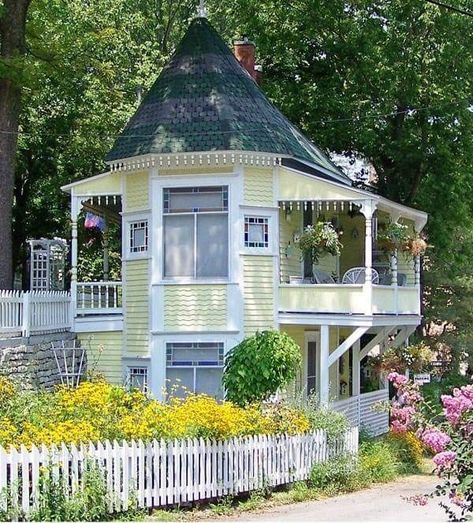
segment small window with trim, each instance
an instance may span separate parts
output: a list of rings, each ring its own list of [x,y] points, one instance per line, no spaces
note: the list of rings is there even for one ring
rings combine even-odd
[[[129,223],[129,241],[130,253],[140,253],[148,251],[148,220],[140,220],[138,221],[134,221]]]
[[[244,246],[248,248],[269,248],[269,217],[245,216],[244,227]]]
[[[132,367],[128,367],[128,374],[127,379],[129,389],[137,389],[146,392],[148,389],[148,367],[134,366]]]

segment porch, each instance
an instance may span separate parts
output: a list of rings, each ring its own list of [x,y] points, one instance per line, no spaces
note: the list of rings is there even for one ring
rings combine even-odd
[[[373,435],[379,435],[387,431],[389,427],[388,413],[380,408],[380,404],[389,400],[389,392],[386,376],[380,374],[376,367],[374,358],[385,350],[389,346],[398,346],[406,341],[415,328],[415,325],[385,326],[380,327],[332,324],[306,325],[287,325],[281,325],[281,330],[291,336],[301,348],[303,365],[296,383],[296,390],[305,395],[315,394],[322,405],[326,405],[346,415],[352,424],[363,428]]]
[[[343,314],[372,316],[377,315],[420,315],[420,257],[401,251],[387,252],[378,240],[378,231],[390,223],[401,223],[410,229],[413,235],[419,232],[425,224],[426,217],[410,209],[382,199],[328,199],[316,200],[302,198],[279,200],[280,277],[279,286],[279,315],[299,313]],[[330,223],[337,232],[343,248],[338,256],[327,254],[320,257],[316,264],[302,254],[298,246],[300,235],[308,225],[314,225],[318,222]]]

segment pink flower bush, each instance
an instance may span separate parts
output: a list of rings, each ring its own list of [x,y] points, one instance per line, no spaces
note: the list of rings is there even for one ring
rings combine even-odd
[[[436,428],[426,428],[428,429],[418,431],[417,435],[426,446],[436,453],[443,452],[451,441],[451,438],[447,434]]]
[[[392,382],[395,387],[398,387],[407,383],[408,382],[408,378],[407,377],[396,372],[392,372],[388,374],[387,379],[391,382]]]
[[[446,395],[442,395],[441,399],[444,407],[444,413],[448,421],[454,425],[458,424],[464,412],[473,410],[473,385],[468,385],[460,388],[461,389],[455,388],[452,396]]]
[[[435,465],[441,469],[450,468],[454,463],[456,459],[456,452],[452,451],[444,451],[437,454],[433,457],[433,461]]]

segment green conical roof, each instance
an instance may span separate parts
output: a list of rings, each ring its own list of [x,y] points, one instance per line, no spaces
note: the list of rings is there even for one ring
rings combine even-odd
[[[224,41],[205,18],[196,18],[192,22],[170,61],[155,82],[134,115],[129,121],[106,158],[108,162],[148,154],[164,154],[186,152],[231,151],[247,151],[279,154],[307,162],[324,170],[325,174],[333,173],[337,179],[342,178],[349,180],[331,161],[294,126],[283,115],[266,97],[248,73],[240,64]]]

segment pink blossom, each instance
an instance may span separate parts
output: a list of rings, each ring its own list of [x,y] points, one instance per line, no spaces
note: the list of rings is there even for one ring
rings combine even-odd
[[[391,426],[390,427],[392,432],[398,434],[405,433],[409,430],[407,425],[400,422],[400,421],[395,420],[391,422]]]
[[[448,435],[436,428],[428,428],[423,431],[418,431],[418,436],[424,444],[434,451],[435,453],[439,453],[445,450],[447,446],[451,441],[451,439]]]
[[[391,372],[390,374],[389,372],[387,379],[394,384],[395,387],[399,387],[399,386],[407,383],[408,382],[408,378],[407,377],[396,372]]]
[[[456,490],[452,490],[449,494],[449,496],[450,502],[458,506],[462,507],[464,504],[464,500],[463,496],[457,493]]]
[[[456,425],[460,420],[464,412],[473,410],[473,385],[470,385],[454,389],[453,395],[442,395],[441,397],[444,408],[444,413],[447,419],[451,424]]]
[[[414,495],[416,496],[412,496],[409,500],[416,506],[423,506],[427,505],[428,500],[426,496],[424,495]]]
[[[455,461],[456,457],[456,452],[452,451],[444,451],[437,454],[433,457],[433,461],[437,467],[441,468],[442,469],[451,467]]]

